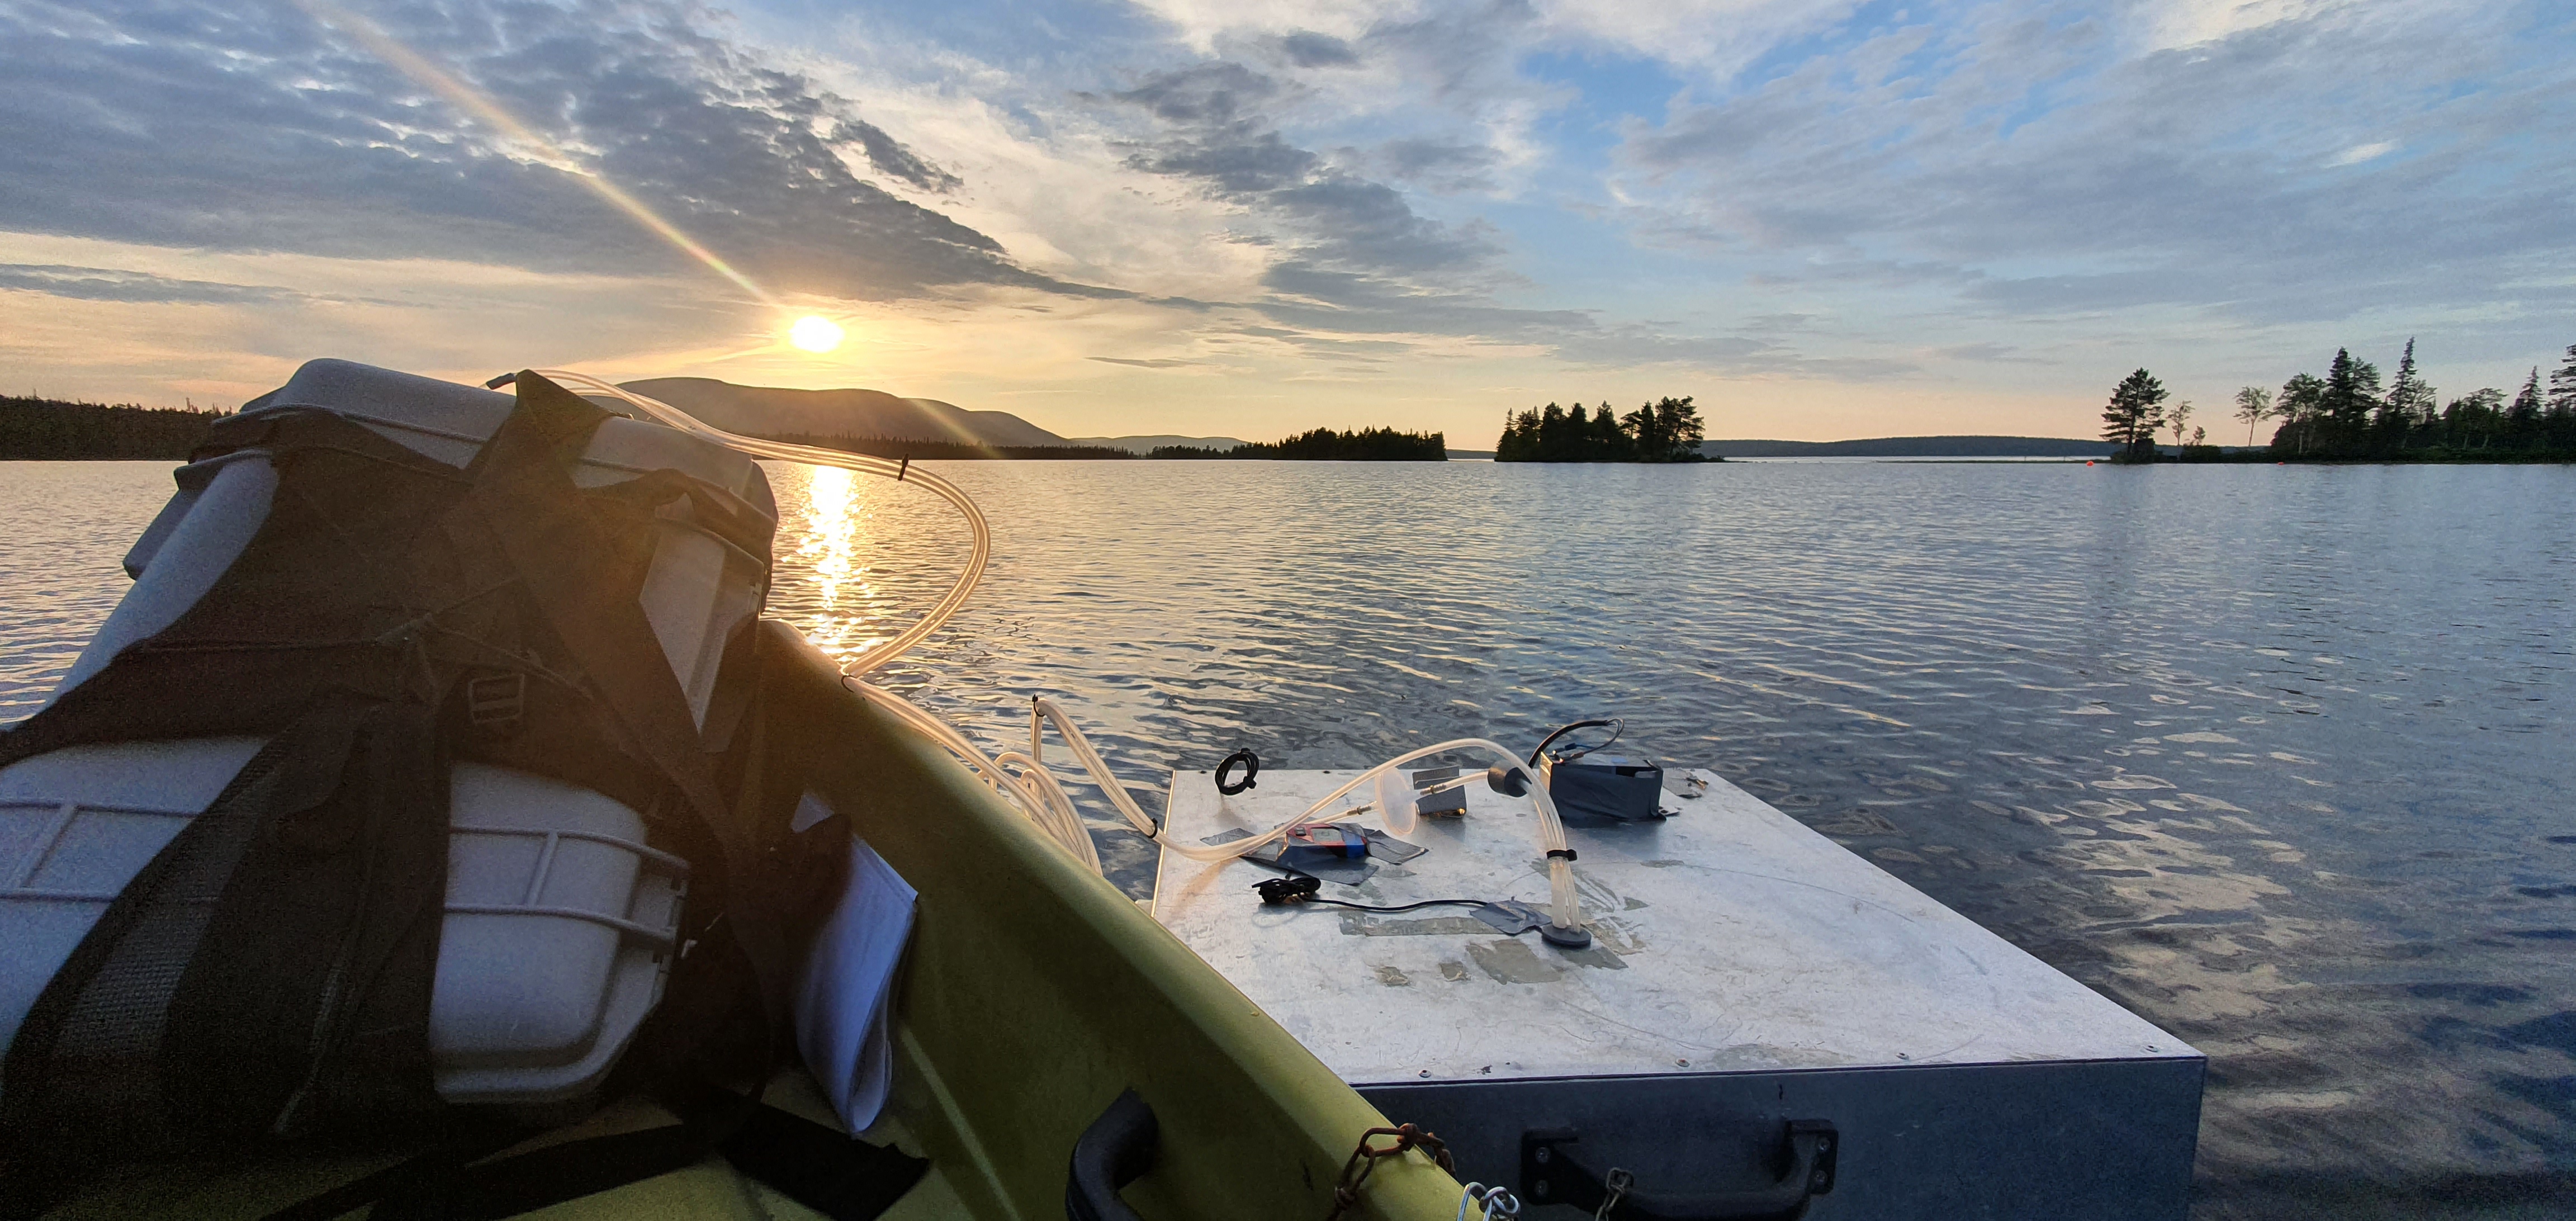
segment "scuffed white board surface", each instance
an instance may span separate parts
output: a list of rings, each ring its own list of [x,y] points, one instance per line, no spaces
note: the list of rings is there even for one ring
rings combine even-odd
[[[1211,865],[1163,852],[1152,911],[1159,920],[1350,1083],[1663,1074],[1808,1068],[2198,1057],[2193,1049],[1710,772],[1689,772],[1706,790],[1694,799],[1665,794],[1666,822],[1568,830],[1593,949],[1567,955],[1530,933],[1504,938],[1458,906],[1379,916],[1321,907],[1263,907],[1251,886],[1276,872],[1241,860]],[[1402,867],[1382,862],[1360,887],[1325,884],[1324,896],[1386,906],[1429,898],[1548,899],[1533,808],[1472,784],[1465,818],[1425,821],[1407,838],[1431,851]],[[1351,771],[1264,771],[1252,792],[1221,798],[1208,772],[1175,771],[1165,836],[1194,842],[1234,829],[1259,832],[1292,817],[1351,777]]]

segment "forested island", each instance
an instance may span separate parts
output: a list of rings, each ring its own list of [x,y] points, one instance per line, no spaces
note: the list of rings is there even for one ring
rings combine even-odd
[[[2567,347],[2564,363],[2549,375],[2544,393],[2540,368],[2535,365],[2517,394],[2486,386],[2444,403],[2420,372],[2412,338],[2407,342],[2394,375],[2384,383],[2379,368],[2339,348],[2323,376],[2305,372],[2294,375],[2277,391],[2248,385],[2234,395],[2232,417],[2247,426],[2247,449],[2231,455],[2208,441],[2206,427],[2189,423],[2196,409],[2188,400],[2176,400],[2146,368],[2137,369],[2116,386],[2103,413],[2105,440],[2121,447],[2115,461],[2157,461],[2156,434],[2170,431],[2182,461],[2576,461],[2576,344]],[[2255,432],[2265,421],[2280,421],[2267,450],[2254,450]]]
[[[1147,456],[1153,459],[1248,459],[1364,461],[1445,461],[1448,456],[1443,432],[1403,432],[1384,427],[1344,432],[1322,427],[1272,443],[1248,442],[1230,449],[1183,446],[1156,446]]]
[[[0,396],[0,460],[186,460],[214,421],[228,413],[216,410],[148,408],[130,404],[113,405],[22,396]]]
[[[1509,417],[1494,454],[1497,462],[1584,462],[1681,463],[1717,460],[1700,452],[1705,426],[1691,397],[1665,397],[1621,416],[1605,401],[1589,414],[1579,401],[1565,409],[1552,402],[1541,408],[1523,410]]]
[[[1249,442],[1229,449],[1183,446],[1158,446],[1145,456],[1109,445],[991,445],[963,442],[924,441],[898,438],[781,433],[772,440],[889,458],[925,460],[988,459],[1053,460],[1222,459],[1378,461],[1446,461],[1445,436],[1441,433],[1407,433],[1384,427],[1347,432],[1320,427],[1273,443]]]

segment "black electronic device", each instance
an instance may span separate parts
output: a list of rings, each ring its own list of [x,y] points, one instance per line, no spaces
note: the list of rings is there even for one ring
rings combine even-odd
[[[1666,817],[1661,803],[1663,775],[1661,767],[1646,757],[1604,754],[1625,729],[1623,719],[1583,719],[1552,730],[1531,753],[1528,761],[1540,769],[1541,779],[1561,817],[1582,821],[1659,821]],[[1611,728],[1611,735],[1601,742],[1568,746],[1552,752],[1549,748],[1576,731],[1596,727]]]
[[[1562,818],[1631,821],[1661,820],[1665,815],[1661,807],[1663,772],[1660,766],[1643,757],[1604,754],[1597,751],[1561,758],[1543,755],[1541,762],[1542,779]]]

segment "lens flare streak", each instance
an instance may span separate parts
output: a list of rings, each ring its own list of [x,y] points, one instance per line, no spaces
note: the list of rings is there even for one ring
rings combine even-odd
[[[534,153],[536,160],[569,174],[633,220],[768,306],[779,306],[778,300],[739,270],[546,137],[523,124],[489,98],[398,41],[368,17],[323,0],[293,0],[314,19],[345,34],[391,66],[515,143]]]

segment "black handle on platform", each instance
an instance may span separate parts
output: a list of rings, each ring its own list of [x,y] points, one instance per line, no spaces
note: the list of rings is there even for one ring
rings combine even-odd
[[[1834,1126],[1825,1120],[1794,1120],[1786,1122],[1787,1169],[1773,1185],[1751,1191],[1692,1195],[1665,1194],[1628,1187],[1606,1215],[1618,1221],[1794,1221],[1804,1214],[1812,1197],[1830,1193],[1834,1180],[1838,1139]],[[1522,1139],[1520,1196],[1531,1204],[1568,1205],[1585,1210],[1597,1210],[1611,1190],[1604,1176],[1577,1160],[1566,1147],[1577,1143],[1578,1133],[1567,1130],[1525,1132]]]
[[[1125,1205],[1117,1192],[1152,1168],[1158,1143],[1158,1121],[1150,1109],[1132,1089],[1123,1092],[1082,1134],[1073,1150],[1066,1195],[1068,1221],[1141,1221],[1137,1214]]]
[[[1229,796],[1238,794],[1255,787],[1260,765],[1258,755],[1248,749],[1240,749],[1225,757],[1216,772],[1216,787],[1221,794]],[[1229,771],[1240,762],[1244,767],[1244,774],[1241,780],[1230,783],[1227,778]]]

